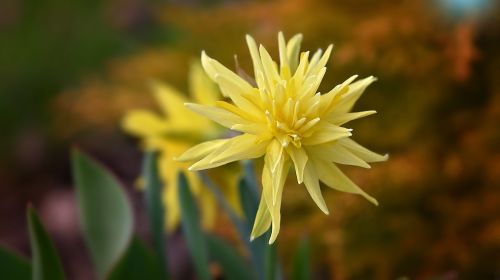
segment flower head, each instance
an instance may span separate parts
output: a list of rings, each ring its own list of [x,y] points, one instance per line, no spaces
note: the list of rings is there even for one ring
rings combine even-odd
[[[125,116],[122,124],[125,131],[140,138],[145,149],[151,151],[159,151],[158,165],[161,179],[165,185],[163,193],[163,200],[166,207],[166,224],[168,230],[172,230],[179,224],[180,212],[177,190],[177,174],[181,171],[187,171],[189,164],[175,161],[174,158],[184,152],[195,143],[220,136],[225,131],[222,127],[196,114],[184,107],[184,103],[188,101],[184,95],[168,85],[155,82],[153,86],[153,93],[163,114],[141,109],[129,111]],[[190,86],[194,101],[207,105],[214,104],[220,95],[214,83],[208,78],[199,64],[193,64],[190,73]],[[210,190],[203,185],[196,173],[186,172],[193,193],[200,203],[203,227],[208,228],[213,226],[216,215],[216,201]],[[212,180],[216,182],[236,212],[241,212],[237,190],[238,174],[233,168],[226,168],[208,174]]]
[[[353,76],[325,94],[319,94],[318,88],[326,71],[326,67],[332,48],[332,44],[324,52],[317,50],[310,59],[309,51],[300,53],[301,34],[296,35],[286,42],[282,33],[278,34],[279,53],[279,64],[274,61],[262,45],[258,47],[252,37],[247,36],[247,42],[253,62],[256,87],[204,53],[201,58],[203,67],[210,78],[218,84],[222,93],[232,102],[218,101],[212,106],[187,103],[187,107],[212,120],[242,134],[232,138],[209,141],[193,147],[184,153],[179,159],[186,161],[196,161],[189,169],[198,170],[212,168],[237,160],[264,157],[264,167],[262,173],[262,196],[253,228],[251,239],[260,236],[272,225],[270,243],[274,242],[280,229],[280,209],[283,189],[290,166],[294,167],[298,183],[304,185],[313,200],[324,213],[329,214],[320,189],[320,181],[333,188],[341,191],[360,194],[376,205],[376,200],[358,187],[341,172],[337,164],[354,165],[369,168],[368,162],[385,161],[387,157],[370,151],[349,138],[352,134],[352,130],[343,126],[349,121],[373,114],[376,111],[350,112],[354,104],[368,85],[375,81],[374,76],[356,81],[357,76]]]

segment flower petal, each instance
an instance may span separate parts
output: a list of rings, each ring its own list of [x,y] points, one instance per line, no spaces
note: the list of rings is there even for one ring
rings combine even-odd
[[[204,105],[215,105],[215,102],[220,99],[220,94],[215,83],[208,77],[199,63],[192,63],[189,74],[189,82],[190,90],[193,96],[193,99],[197,102]]]
[[[260,141],[258,136],[247,134],[243,134],[227,140],[211,153],[204,158],[192,165],[189,169],[192,170],[200,170],[212,168],[227,164],[227,163],[244,159],[258,158],[264,155],[269,141]]]
[[[262,176],[263,195],[268,208],[269,212],[271,216],[272,224],[272,229],[269,244],[274,243],[280,230],[280,226],[281,216],[280,211],[282,198],[282,194],[285,181],[288,173],[284,170],[288,170],[289,166],[286,162],[282,167],[282,171],[279,177],[273,178],[274,175],[272,174],[268,165],[264,164]],[[276,189],[276,203],[273,203],[273,193]]]
[[[307,149],[308,152],[312,157],[316,157],[326,161],[333,162],[341,164],[357,166],[365,168],[371,168],[368,164],[349,150],[340,144],[339,145],[338,141],[324,144],[312,146],[308,146]]]
[[[300,148],[296,148],[295,146],[291,145],[289,145],[286,149],[287,152],[294,164],[294,168],[296,172],[297,181],[299,184],[303,182],[304,178],[304,172],[306,164],[308,160],[308,156],[304,149]]]
[[[202,61],[202,65],[205,71],[211,79],[215,81],[218,76],[223,76],[237,84],[243,91],[247,92],[251,92],[253,87],[247,82],[242,78],[216,60],[211,58],[203,51],[201,59]]]
[[[315,130],[310,137],[305,138],[301,141],[305,145],[315,145],[324,143],[336,140],[347,137],[352,136],[351,129],[349,129],[335,125],[325,121],[324,121],[316,125]]]
[[[249,122],[241,117],[232,112],[230,112],[225,109],[219,107],[213,106],[209,106],[192,103],[185,103],[184,105],[191,110],[208,118],[226,127],[230,128],[236,124],[248,124]]]
[[[126,131],[137,136],[141,136],[145,137],[150,136],[157,136],[164,132],[167,127],[165,121],[161,117],[154,113],[146,110],[133,110],[128,112],[125,116],[122,121],[122,126],[124,129]]]
[[[376,111],[374,110],[368,110],[370,111],[352,112],[350,113],[332,114],[327,117],[326,120],[336,125],[340,126],[344,124],[353,120],[368,116],[376,113]]]
[[[337,112],[341,112],[346,113],[352,110],[355,103],[363,93],[366,88],[372,83],[377,80],[375,77],[371,76],[364,79],[355,82],[349,85],[349,89],[347,93],[343,94],[340,102],[336,105],[335,110]]]
[[[289,65],[291,72],[293,73],[296,71],[298,64],[300,49],[301,42],[303,37],[302,34],[297,34],[294,36],[288,41],[287,46],[287,53]]]
[[[326,161],[318,159],[314,159],[314,165],[318,174],[320,180],[330,187],[338,190],[344,192],[359,194],[363,196],[373,204],[378,205],[377,200],[369,195],[360,188],[354,183],[333,163]]]
[[[283,152],[283,148],[281,144],[280,144],[278,140],[272,140],[270,144],[268,145],[264,161],[267,168],[269,168],[272,176],[272,184],[273,188],[272,197],[272,204],[274,205],[276,204],[278,188],[276,187],[279,185],[277,181],[281,177],[285,160]]]
[[[308,192],[313,200],[316,204],[325,214],[329,214],[329,212],[321,192],[321,189],[319,183],[319,179],[314,166],[312,162],[309,162],[306,166],[304,173],[304,183]]]
[[[385,161],[389,158],[388,154],[383,155],[373,152],[366,148],[362,146],[353,140],[349,138],[339,139],[339,144],[345,147],[351,151],[354,154],[363,160],[367,162],[378,162]]]
[[[256,215],[250,239],[251,239],[251,241],[265,233],[269,228],[271,225],[271,216],[267,207],[267,205],[264,198],[262,193],[262,195]]]
[[[181,155],[179,157],[175,158],[175,160],[180,161],[191,161],[198,160],[206,156],[222,145],[228,141],[225,139],[216,139],[218,140],[207,141],[199,144],[192,147],[186,151]]]

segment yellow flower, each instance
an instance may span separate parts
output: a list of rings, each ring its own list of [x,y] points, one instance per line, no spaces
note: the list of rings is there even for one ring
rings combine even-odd
[[[194,146],[183,154],[179,159],[185,161],[196,161],[189,169],[200,170],[216,167],[238,160],[264,157],[264,167],[262,173],[262,196],[251,235],[252,239],[262,235],[272,224],[272,231],[269,243],[274,243],[280,228],[280,210],[283,188],[290,166],[294,167],[298,184],[304,184],[312,199],[324,213],[328,214],[328,210],[320,190],[319,180],[337,190],[361,195],[376,205],[376,200],[358,187],[342,173],[336,164],[346,164],[369,168],[368,162],[384,161],[388,157],[370,151],[349,138],[352,134],[352,130],[341,126],[348,122],[374,113],[376,111],[350,112],[354,104],[369,84],[376,80],[373,76],[354,82],[356,75],[322,95],[317,91],[326,70],[326,65],[332,49],[331,44],[323,54],[319,49],[309,60],[309,52],[304,52],[299,55],[302,35],[298,34],[286,43],[283,34],[279,33],[278,39],[280,64],[275,63],[262,45],[258,47],[251,36],[246,37],[253,63],[256,87],[204,53],[201,58],[203,67],[210,78],[218,84],[224,96],[228,97],[232,102],[218,101],[212,106],[187,103],[188,108],[224,126],[242,133],[230,139],[213,140]]]
[[[202,224],[207,230],[213,226],[216,215],[216,203],[215,198],[208,188],[202,184],[198,175],[192,172],[186,172],[189,165],[173,159],[185,151],[195,143],[220,136],[225,131],[222,127],[188,110],[184,105],[187,100],[184,95],[168,85],[155,82],[153,86],[153,92],[163,114],[141,109],[128,112],[125,116],[122,123],[124,130],[133,135],[141,138],[143,145],[146,150],[159,152],[159,160],[158,164],[161,179],[165,185],[163,193],[163,199],[166,210],[166,226],[169,231],[175,229],[179,222],[180,212],[177,190],[177,175],[181,170],[186,173],[193,193],[199,201]],[[208,105],[214,104],[220,96],[214,83],[207,77],[199,64],[194,64],[191,68],[189,81],[193,99],[197,102]],[[238,174],[234,168],[228,168],[207,174],[219,187],[236,213],[241,213],[237,188]]]

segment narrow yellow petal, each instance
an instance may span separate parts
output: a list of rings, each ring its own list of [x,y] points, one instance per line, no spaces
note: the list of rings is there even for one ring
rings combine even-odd
[[[271,173],[272,177],[271,176],[273,190],[272,195],[272,204],[275,205],[276,203],[278,188],[278,184],[277,180],[281,177],[281,173],[285,162],[282,145],[280,144],[278,140],[272,140],[270,144],[268,145],[264,160],[265,162],[266,168],[268,168]]]
[[[270,88],[272,88],[274,84],[273,83],[280,80],[280,78],[279,74],[277,70],[277,65],[271,57],[265,48],[261,45],[260,44],[259,50],[264,72],[268,80],[269,89]]]
[[[320,111],[321,115],[327,115],[332,111],[334,110],[334,106],[340,101],[340,97],[347,92],[348,92],[349,88],[348,86],[359,76],[357,75],[353,75],[348,79],[341,84],[340,84],[336,86],[331,90],[327,93],[322,95],[321,97],[320,106]]]
[[[254,104],[248,99],[245,97],[251,94],[256,94],[254,89],[252,88],[248,91],[240,86],[240,85],[233,80],[229,80],[227,76],[216,76],[216,80],[225,96],[229,97],[237,107],[244,109],[248,113],[254,116],[257,116],[262,113],[260,108]]]
[[[198,103],[205,105],[215,105],[215,102],[221,98],[220,94],[215,83],[208,77],[199,63],[192,63],[190,68],[189,77],[189,82],[190,90],[193,96],[194,100]]]
[[[192,103],[185,103],[184,105],[191,110],[212,120],[226,127],[230,128],[236,124],[249,124],[249,122],[241,117],[233,113],[219,107],[213,106],[209,106]]]
[[[153,87],[153,93],[158,103],[165,114],[174,118],[180,118],[184,119],[188,116],[193,114],[182,105],[186,102],[186,99],[181,92],[178,91],[174,88],[166,84],[161,83],[157,82],[152,82],[151,86]]]
[[[314,159],[314,165],[320,180],[330,187],[340,191],[349,193],[360,194],[373,204],[378,205],[377,200],[369,195],[360,188],[354,183],[333,163],[317,159]]]
[[[273,178],[274,175],[271,172],[269,166],[265,163],[263,170],[262,177],[263,195],[271,217],[272,225],[272,229],[269,244],[274,243],[280,230],[280,226],[281,216],[280,211],[282,198],[282,194],[284,185],[286,178],[287,172],[281,172],[281,176],[277,178]],[[276,203],[273,203],[273,192],[277,188]],[[288,164],[284,164],[282,168],[284,170],[288,170],[289,166]]]
[[[333,48],[333,44],[329,45],[327,49],[320,59],[315,62],[315,57],[312,58],[310,64],[309,68],[307,72],[307,75],[317,75],[320,71],[321,69],[325,67],[330,57]]]
[[[125,131],[134,135],[143,137],[152,136],[159,136],[167,127],[164,120],[156,114],[146,110],[133,110],[128,112],[125,116],[122,121],[122,126]]]
[[[315,145],[324,143],[332,141],[351,136],[351,129],[349,129],[334,125],[328,122],[324,121],[314,127],[315,131],[310,137],[303,139],[302,143],[305,145]]]
[[[193,161],[198,160],[206,156],[218,148],[228,140],[222,139],[216,139],[218,140],[207,141],[199,144],[192,147],[176,158],[175,159],[175,160],[180,161]]]
[[[309,162],[306,166],[304,173],[304,183],[308,192],[313,200],[316,204],[325,214],[329,214],[329,212],[321,192],[321,189],[319,183],[319,179],[314,166],[312,162]]]
[[[267,205],[265,201],[265,199],[262,194],[256,215],[251,234],[251,240],[253,240],[258,237],[265,233],[268,230],[271,225],[271,216],[268,210]]]
[[[291,72],[293,73],[296,71],[298,64],[299,59],[300,49],[301,42],[303,37],[302,34],[297,34],[294,36],[288,41],[287,46],[287,54]]]
[[[335,110],[337,112],[342,112],[346,113],[351,111],[355,103],[360,97],[363,93],[366,88],[372,83],[377,80],[375,77],[371,76],[364,79],[355,82],[349,85],[349,89],[347,93],[343,94],[340,102],[336,105]]]
[[[189,169],[192,170],[200,170],[212,168],[227,164],[227,163],[244,159],[248,159],[257,158],[263,156],[266,150],[269,141],[260,141],[258,136],[247,134],[243,134],[227,140],[211,153],[204,158],[192,165]]]
[[[254,69],[254,75],[259,88],[263,88],[265,84],[265,80],[264,80],[262,75],[264,72],[261,59],[259,53],[256,42],[255,41],[250,35],[246,35],[246,40],[250,53],[251,56]]]
[[[230,127],[231,130],[239,131],[245,133],[253,134],[255,135],[265,133],[267,128],[265,125],[258,123],[255,123],[251,124],[236,124]]]
[[[309,146],[307,148],[308,153],[313,157],[316,157],[327,161],[341,164],[357,166],[365,168],[370,168],[370,166],[363,160],[346,148],[338,143],[338,141],[328,143],[319,145]]]
[[[227,147],[221,147],[225,150],[221,151],[215,151],[219,154],[211,160],[212,163],[223,162],[230,162],[245,159],[257,158],[263,156],[269,144],[268,142],[264,142],[258,143],[258,136],[253,135],[249,134],[243,134],[232,138]]]
[[[387,154],[383,155],[373,152],[366,148],[362,146],[353,140],[349,138],[339,139],[339,144],[345,147],[351,151],[354,154],[363,160],[367,162],[378,162],[385,161],[387,160],[389,156]]]
[[[286,44],[283,33],[279,31],[278,36],[279,53],[280,61],[280,68],[289,67]]]
[[[377,113],[376,112],[375,110],[370,110],[368,111],[354,112],[348,113],[332,114],[327,117],[326,120],[336,125],[340,126],[348,122],[364,117]]]
[[[208,75],[213,81],[217,81],[217,77],[221,76],[236,83],[244,92],[251,92],[253,87],[249,83],[232,71],[230,70],[219,62],[218,61],[207,56],[205,52],[202,52],[202,65]]]
[[[295,168],[297,180],[299,184],[303,182],[304,178],[304,171],[308,160],[308,156],[304,149],[300,148],[296,148],[295,146],[291,145],[289,145],[286,149],[287,152],[294,164],[294,170]]]

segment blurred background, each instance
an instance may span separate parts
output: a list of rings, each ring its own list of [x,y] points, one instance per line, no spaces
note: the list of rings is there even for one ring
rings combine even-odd
[[[308,235],[313,247],[313,268],[317,279],[490,279],[500,279],[500,54],[500,17],[498,1],[490,0],[329,1],[325,0],[250,1],[200,0],[172,1],[150,0],[49,0],[45,1],[3,0],[0,4],[0,197],[0,244],[29,256],[30,252],[25,217],[26,207],[29,202],[37,208],[61,255],[69,279],[92,279],[90,262],[79,232],[74,201],[69,154],[71,146],[78,146],[111,168],[126,185],[136,211],[136,231],[143,236],[146,232],[141,193],[133,187],[140,170],[142,156],[137,141],[121,132],[119,120],[131,108],[156,108],[148,88],[151,77],[167,82],[187,92],[188,65],[204,50],[233,69],[235,53],[243,69],[252,70],[243,35],[250,34],[277,57],[277,31],[283,31],[288,38],[299,32],[304,34],[303,49],[312,50],[335,43],[335,50],[320,92],[329,89],[354,74],[377,76],[379,80],[367,90],[355,109],[376,109],[380,114],[354,122],[355,140],[376,151],[390,154],[390,161],[373,165],[372,169],[342,168],[353,180],[379,200],[380,206],[375,208],[361,197],[324,189],[331,214],[327,217],[315,207],[303,188],[290,184],[285,188],[279,252],[287,274],[297,240]],[[180,234],[172,235],[172,254],[179,260],[175,270],[179,275],[188,275],[189,265]],[[233,230],[227,219],[222,216],[216,231],[231,238]]]

